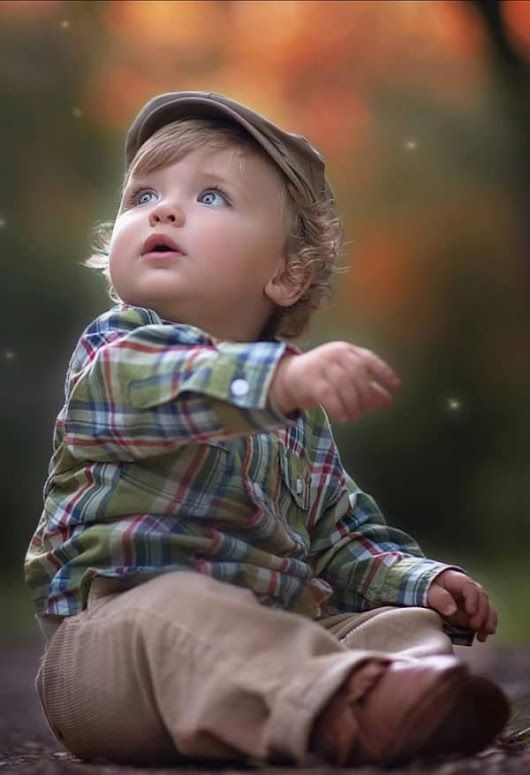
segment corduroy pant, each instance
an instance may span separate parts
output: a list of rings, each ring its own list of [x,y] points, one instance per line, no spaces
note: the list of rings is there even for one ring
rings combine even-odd
[[[104,758],[137,765],[177,762],[185,756],[225,759],[250,758],[301,763],[308,760],[308,742],[314,721],[332,695],[356,667],[370,658],[420,658],[427,655],[452,653],[451,641],[443,632],[440,616],[428,609],[387,607],[360,614],[341,614],[317,622],[293,613],[262,607],[251,592],[196,573],[179,571],[165,574],[126,591],[116,591],[111,582],[97,577],[92,584],[86,610],[64,619],[47,644],[35,682],[46,718],[54,735],[67,750],[84,759]]]

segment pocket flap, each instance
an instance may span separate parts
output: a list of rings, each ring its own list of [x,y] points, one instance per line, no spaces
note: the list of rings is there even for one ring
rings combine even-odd
[[[282,478],[292,495],[298,506],[304,510],[308,510],[310,499],[310,492],[311,472],[308,463],[283,448],[280,454],[280,461],[282,472]]]

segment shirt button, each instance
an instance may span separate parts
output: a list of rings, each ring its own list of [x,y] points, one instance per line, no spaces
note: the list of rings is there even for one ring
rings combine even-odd
[[[303,484],[301,479],[297,479],[296,482],[296,490],[297,494],[301,494],[303,489]]]
[[[233,395],[238,396],[243,396],[247,394],[250,388],[249,384],[246,380],[242,379],[235,379],[231,384],[230,388]]]

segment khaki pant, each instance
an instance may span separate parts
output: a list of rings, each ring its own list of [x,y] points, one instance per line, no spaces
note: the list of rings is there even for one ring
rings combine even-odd
[[[170,572],[126,591],[116,592],[109,580],[98,578],[92,584],[86,611],[64,619],[49,642],[36,678],[37,690],[51,730],[66,749],[86,760],[100,757],[133,764],[177,762],[182,755],[224,759],[249,757],[275,761],[307,761],[308,741],[315,718],[352,670],[368,658],[396,656],[412,659],[430,654],[453,653],[436,612],[421,608],[381,608],[367,613],[338,615],[316,622],[295,614],[260,606],[250,591],[219,582],[197,572]]]

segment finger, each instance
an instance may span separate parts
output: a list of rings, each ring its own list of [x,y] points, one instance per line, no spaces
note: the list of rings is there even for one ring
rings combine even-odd
[[[365,363],[357,355],[352,355],[349,364],[343,364],[344,370],[343,378],[340,382],[339,387],[342,392],[342,397],[346,405],[350,407],[350,419],[355,419],[362,414],[370,411],[372,404],[372,395],[370,387],[370,379]]]
[[[488,608],[488,612],[485,625],[483,626],[477,634],[477,638],[481,643],[485,643],[489,635],[493,635],[497,630],[497,612],[494,606],[489,603]]]
[[[342,414],[341,419],[346,420],[356,420],[362,412],[362,398],[359,393],[358,386],[352,382],[350,374],[343,364],[337,364],[330,365],[328,372],[328,379],[335,392],[335,398],[342,408]]]
[[[470,577],[464,573],[451,569],[445,569],[436,579],[436,585],[446,589],[452,596],[461,610],[466,611],[467,614],[471,613],[466,606],[466,595],[469,599],[470,593],[468,586],[472,588],[474,583]],[[475,608],[473,602],[473,593],[471,588],[471,598],[468,604],[472,609],[471,614],[475,613]]]
[[[495,608],[490,604],[489,607],[487,619],[485,626],[481,628],[477,634],[477,639],[481,642],[485,642],[489,636],[495,633],[497,628],[497,613]]]
[[[490,612],[488,618],[488,623],[487,630],[493,635],[497,630],[498,618],[497,614],[497,610],[494,606],[490,605]]]
[[[496,626],[496,611],[493,620],[491,617],[491,611],[488,615],[488,619],[486,625],[478,630],[477,635],[477,639],[481,642],[485,642],[489,636],[495,632]]]
[[[471,616],[470,622],[471,626],[478,631],[485,629],[488,620],[489,612],[489,600],[485,592],[478,590],[478,596],[477,607],[474,615]]]
[[[320,402],[324,408],[335,421],[342,422],[347,421],[352,413],[352,406],[358,405],[358,398],[356,392],[350,395],[350,401],[346,402],[343,397],[342,391],[337,388],[337,383],[343,378],[341,369],[336,366],[329,368],[326,383],[320,391],[321,397]]]
[[[429,591],[428,596],[428,605],[443,616],[450,616],[456,613],[457,609],[457,605],[451,594],[446,590],[439,586],[433,585]]]
[[[490,604],[488,617],[487,622],[485,629],[489,634],[493,634],[497,631],[498,617],[497,612],[494,606]]]
[[[356,354],[352,353],[348,364],[344,360],[329,367],[328,373],[340,396],[341,401],[348,413],[348,419],[352,421],[357,420],[362,415],[376,408],[366,365]]]
[[[387,407],[391,401],[391,395],[384,387],[372,379],[372,375],[369,366],[364,357],[360,357],[357,352],[351,351],[351,357],[352,369],[351,378],[354,382],[361,400],[359,411],[363,413]]]
[[[382,386],[378,383],[373,381],[370,382],[371,400],[371,410],[383,409],[389,406],[392,401],[392,395]]]
[[[467,578],[460,588],[460,593],[464,601],[464,609],[470,616],[474,616],[478,612],[480,591],[476,583]]]
[[[370,350],[356,346],[356,351],[360,354],[371,373],[377,379],[389,387],[397,387],[401,382],[399,377],[389,364]]]

